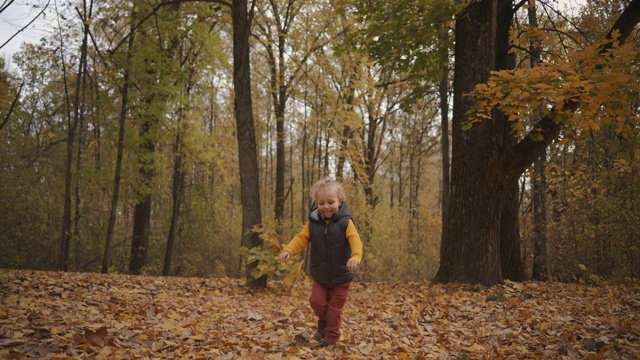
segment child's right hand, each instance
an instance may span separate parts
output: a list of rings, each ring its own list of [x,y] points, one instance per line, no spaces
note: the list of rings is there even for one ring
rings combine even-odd
[[[281,252],[279,256],[279,261],[284,262],[288,261],[290,259],[291,255],[291,254],[289,251],[285,250]]]

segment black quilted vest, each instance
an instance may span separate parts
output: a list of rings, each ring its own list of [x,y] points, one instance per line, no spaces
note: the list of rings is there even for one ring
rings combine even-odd
[[[329,223],[325,223],[324,217],[319,211],[317,206],[314,202],[309,214],[310,228],[311,256],[310,272],[312,278],[321,283],[329,285],[342,283],[353,280],[353,275],[348,269],[346,265],[351,256],[351,248],[346,235],[346,231],[351,215],[347,205],[344,200],[338,211],[334,213]]]

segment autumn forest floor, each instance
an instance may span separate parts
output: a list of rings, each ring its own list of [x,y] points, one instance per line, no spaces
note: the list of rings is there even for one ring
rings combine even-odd
[[[295,285],[289,296],[281,283],[271,281],[269,290],[255,291],[242,286],[242,281],[233,279],[167,278],[140,276],[5,270],[0,268],[0,359],[72,358],[77,359],[236,359],[382,358],[387,359],[640,359],[640,288],[632,286],[591,286],[556,283],[508,283],[490,288],[453,285],[428,287],[428,283],[354,283],[344,312],[342,341],[332,347],[321,350],[312,335],[316,320],[307,303],[309,284]]]

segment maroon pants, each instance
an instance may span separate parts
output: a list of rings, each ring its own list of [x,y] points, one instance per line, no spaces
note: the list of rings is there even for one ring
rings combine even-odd
[[[327,324],[324,335],[324,341],[330,344],[334,344],[340,339],[340,328],[342,311],[347,299],[351,281],[339,284],[329,285],[322,284],[312,279],[312,286],[311,295],[309,300],[312,308],[319,320],[326,320]]]

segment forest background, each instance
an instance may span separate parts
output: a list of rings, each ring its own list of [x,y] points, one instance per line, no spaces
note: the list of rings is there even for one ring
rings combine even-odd
[[[449,126],[457,57],[453,57],[454,15],[461,9],[446,2],[410,1],[388,4],[372,2],[284,0],[255,2],[250,21],[251,91],[248,106],[253,112],[254,142],[249,148],[238,143],[245,132],[237,127],[238,106],[234,91],[237,24],[231,4],[223,1],[83,1],[47,2],[46,12],[53,30],[36,44],[25,44],[0,74],[0,267],[12,268],[210,277],[243,277],[247,197],[258,197],[251,207],[262,218],[256,230],[266,245],[251,253],[263,262],[262,272],[280,274],[273,255],[303,226],[310,205],[309,186],[326,175],[344,182],[350,206],[366,248],[359,278],[368,281],[422,280],[434,277],[440,265],[441,240],[449,206],[449,165],[452,130]],[[477,117],[471,117],[464,129],[474,128],[489,108],[498,107],[511,118],[510,137],[524,139],[545,107],[581,97],[580,107],[559,115],[564,128],[537,161],[520,175],[514,201],[520,257],[525,278],[598,281],[605,278],[623,282],[640,275],[640,230],[638,137],[637,30],[616,51],[604,74],[594,77],[589,71],[602,69],[603,64],[588,62],[629,2],[617,0],[591,1],[571,10],[553,1],[517,2],[509,31],[510,55],[516,66],[475,94]],[[256,168],[242,171],[242,156],[250,156],[255,146]],[[243,193],[242,185],[250,180],[258,184],[258,191]]]

